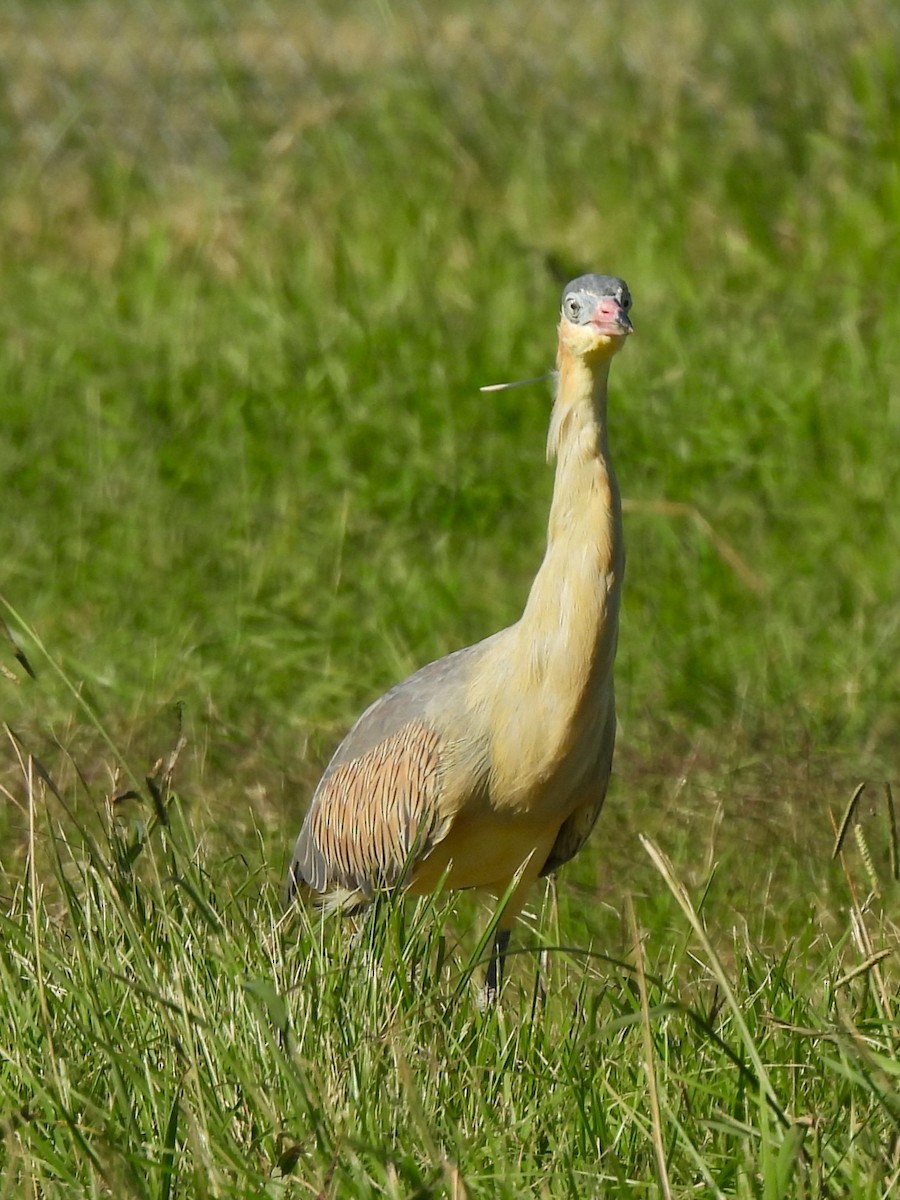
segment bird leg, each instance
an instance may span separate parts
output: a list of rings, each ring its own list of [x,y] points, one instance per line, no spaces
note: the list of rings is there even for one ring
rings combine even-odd
[[[498,999],[503,980],[503,974],[505,955],[511,934],[510,929],[498,929],[495,936],[491,957],[487,971],[484,989],[484,998],[486,1003],[494,1003]]]

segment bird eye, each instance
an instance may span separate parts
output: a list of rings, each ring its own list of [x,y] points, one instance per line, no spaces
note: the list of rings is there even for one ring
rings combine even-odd
[[[581,314],[582,306],[579,300],[573,296],[567,296],[563,307],[566,317],[572,320],[577,320]]]
[[[628,291],[624,289],[620,289],[617,295],[617,299],[622,309],[627,312],[632,307],[632,299]]]

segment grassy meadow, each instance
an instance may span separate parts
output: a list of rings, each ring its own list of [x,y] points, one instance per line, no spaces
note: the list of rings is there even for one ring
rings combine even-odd
[[[11,0],[0,17],[0,477],[2,488],[0,618],[0,1200],[15,1197],[760,1197],[888,1199],[900,1186],[897,806],[900,802],[900,13],[892,0],[607,3],[194,0]],[[612,369],[611,444],[626,502],[628,568],[618,663],[619,741],[610,797],[588,849],[536,900],[514,939],[508,983],[496,1011],[478,1007],[488,909],[472,896],[381,903],[355,924],[281,912],[280,887],[308,796],[333,748],[365,703],[413,668],[515,621],[541,557],[552,479],[544,454],[550,384],[484,395],[480,385],[540,375],[551,366],[561,285],[589,269],[627,278],[637,333]]]

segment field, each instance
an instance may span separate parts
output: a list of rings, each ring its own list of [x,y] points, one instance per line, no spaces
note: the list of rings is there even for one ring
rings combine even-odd
[[[900,13],[892,0],[609,3],[380,2],[13,0],[0,19],[0,463],[3,563],[0,579],[0,1197],[264,1197],[890,1197],[900,1186],[897,804],[900,697]],[[541,556],[552,475],[543,458],[551,385],[482,394],[480,385],[539,376],[551,366],[561,285],[589,269],[624,275],[633,291],[636,333],[612,370],[610,439],[626,502],[628,569],[617,675],[621,729],[610,797],[588,849],[542,893],[515,936],[508,983],[496,1009],[479,1008],[489,908],[472,896],[380,903],[357,924],[281,912],[280,885],[309,794],[336,743],[366,702],[413,668],[515,621]]]

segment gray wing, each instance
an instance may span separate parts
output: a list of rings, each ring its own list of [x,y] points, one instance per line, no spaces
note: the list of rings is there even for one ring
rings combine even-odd
[[[394,883],[412,860],[418,861],[446,833],[439,803],[448,786],[448,743],[456,744],[461,730],[474,739],[474,731],[465,729],[465,695],[471,674],[493,637],[423,667],[379,698],[365,711],[340,744],[316,788],[294,850],[288,886],[288,900],[302,883],[317,892],[342,890],[369,896],[377,885]]]

